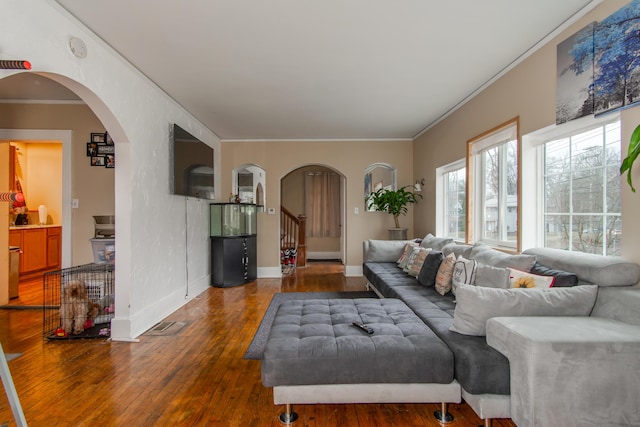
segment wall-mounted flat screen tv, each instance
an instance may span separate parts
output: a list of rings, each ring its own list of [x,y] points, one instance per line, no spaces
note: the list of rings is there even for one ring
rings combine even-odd
[[[214,152],[213,148],[209,146],[186,131],[179,126],[174,124],[171,130],[172,151],[173,151],[172,169],[173,175],[171,192],[175,194],[205,199],[214,199]]]

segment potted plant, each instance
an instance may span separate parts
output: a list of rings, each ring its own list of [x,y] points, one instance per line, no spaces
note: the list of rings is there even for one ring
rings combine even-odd
[[[633,192],[635,192],[632,182],[632,168],[633,164],[636,159],[640,154],[640,124],[634,130],[630,139],[627,156],[623,161],[620,168],[620,174],[627,172],[627,181]]]
[[[407,228],[400,228],[399,219],[399,215],[406,215],[409,204],[417,203],[418,199],[422,199],[422,195],[413,193],[407,190],[410,186],[406,186],[395,190],[389,190],[382,188],[372,193],[366,197],[366,205],[368,210],[383,211],[393,215],[395,228],[389,228],[389,238],[393,240],[405,240],[407,237]]]

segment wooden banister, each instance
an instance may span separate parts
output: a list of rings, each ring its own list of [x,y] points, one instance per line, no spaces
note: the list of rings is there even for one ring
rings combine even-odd
[[[294,249],[297,251],[296,258],[296,266],[305,267],[306,265],[306,216],[304,215],[295,216],[287,209],[283,206],[281,206],[281,250]]]

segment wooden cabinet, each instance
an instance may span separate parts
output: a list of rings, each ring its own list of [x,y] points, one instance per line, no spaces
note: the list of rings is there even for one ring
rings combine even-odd
[[[56,227],[52,228],[47,228],[47,268],[59,268],[61,264],[61,227]]]
[[[47,270],[60,268],[61,264],[61,227],[39,227],[37,228],[30,228],[10,230],[9,237],[9,246],[18,246],[20,249],[20,276]]]

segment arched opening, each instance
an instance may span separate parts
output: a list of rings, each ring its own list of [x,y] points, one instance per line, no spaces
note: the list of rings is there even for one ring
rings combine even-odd
[[[343,226],[345,222],[345,178],[343,174],[326,165],[314,164],[297,167],[281,179],[281,219],[289,213],[295,217],[304,216],[306,220],[305,233],[305,245],[306,261],[310,262],[323,261],[331,261],[344,264],[345,258],[345,231]],[[281,232],[281,248],[288,246],[284,243],[293,241],[288,231],[284,228]],[[299,261],[296,265],[301,266]]]

